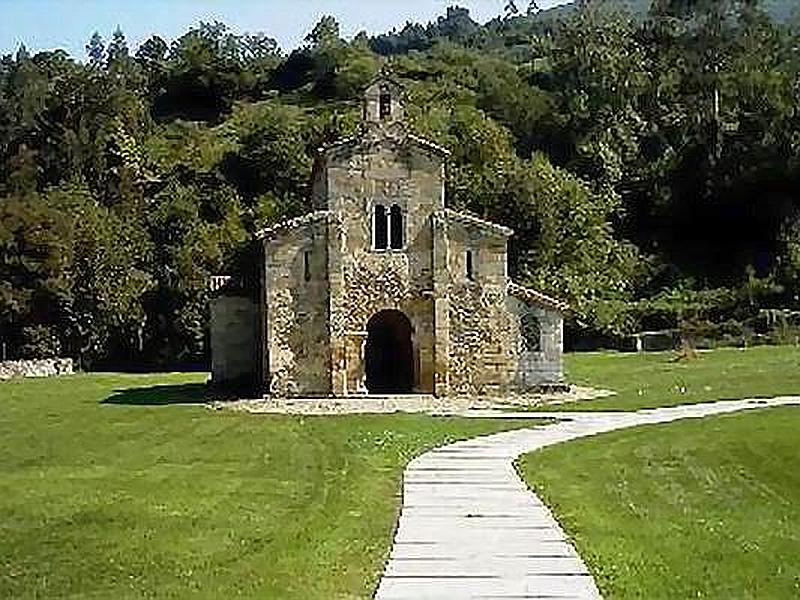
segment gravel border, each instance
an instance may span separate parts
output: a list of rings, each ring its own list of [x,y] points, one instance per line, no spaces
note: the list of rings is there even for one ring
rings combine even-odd
[[[276,398],[248,399],[229,401],[215,401],[208,404],[211,410],[225,410],[258,414],[321,415],[406,413],[451,414],[463,413],[472,410],[502,410],[539,407],[581,401],[589,401],[614,395],[612,391],[570,385],[568,391],[549,392],[499,397],[457,397],[437,398],[431,395],[363,396],[340,398]]]

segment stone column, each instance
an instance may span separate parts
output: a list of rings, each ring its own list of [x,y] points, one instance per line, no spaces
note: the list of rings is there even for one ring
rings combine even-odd
[[[340,397],[348,395],[347,376],[347,342],[345,330],[346,314],[344,259],[346,248],[345,232],[341,215],[338,210],[331,215],[328,225],[328,272],[330,291],[329,300],[330,304],[329,321],[331,356],[331,394]]]
[[[434,396],[443,397],[449,395],[450,386],[449,377],[449,332],[450,328],[449,269],[449,244],[446,219],[435,214],[432,217],[432,226],[433,254],[432,261],[433,283],[434,317]]]

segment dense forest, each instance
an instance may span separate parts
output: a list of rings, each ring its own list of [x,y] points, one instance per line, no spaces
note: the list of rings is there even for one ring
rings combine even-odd
[[[498,3],[498,17],[482,26],[456,6],[429,25],[411,23],[385,34],[343,40],[335,17],[323,17],[296,50],[285,54],[266,33],[236,35],[221,23],[201,23],[170,44],[156,36],[130,49],[122,31],[89,39],[84,58],[53,50],[31,54],[24,47],[0,60],[0,337],[9,358],[60,355],[76,357],[85,368],[202,366],[207,356],[208,278],[221,273],[249,276],[256,262],[252,233],[267,224],[308,211],[310,174],[315,148],[359,128],[359,96],[365,84],[384,68],[404,84],[413,129],[452,150],[447,183],[450,204],[514,227],[511,272],[518,281],[570,301],[570,343],[610,339],[641,329],[674,327],[715,337],[744,338],[758,328],[763,308],[800,309],[800,52],[800,34],[783,12],[778,20],[755,0],[657,0],[644,11],[627,12],[624,3],[585,0],[556,16],[523,2]]]

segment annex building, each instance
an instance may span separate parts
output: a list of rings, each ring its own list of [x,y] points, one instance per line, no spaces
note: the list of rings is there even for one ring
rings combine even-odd
[[[380,78],[365,91],[361,134],[321,149],[314,170],[312,212],[261,231],[258,237],[263,247],[260,290],[238,291],[219,278],[211,305],[212,381],[220,386],[254,381],[268,394],[285,397],[346,396],[372,394],[492,395],[526,390],[541,384],[561,382],[564,303],[510,281],[507,268],[507,242],[513,230],[447,207],[444,178],[448,151],[411,133],[406,125],[400,87],[388,78]]]

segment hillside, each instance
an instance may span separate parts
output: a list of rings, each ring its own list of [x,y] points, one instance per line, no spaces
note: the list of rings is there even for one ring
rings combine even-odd
[[[761,7],[765,12],[778,22],[785,23],[797,14],[799,7],[796,0],[761,0]],[[641,18],[646,15],[652,4],[651,0],[601,0],[612,10],[622,10]],[[542,19],[548,21],[564,17],[576,10],[576,3],[570,3],[542,11],[537,14],[537,19]]]
[[[335,17],[321,18],[301,47],[287,55],[266,32],[238,36],[221,23],[199,24],[170,44],[157,35],[131,50],[121,30],[105,41],[98,33],[89,41],[86,58],[59,51],[0,57],[0,338],[10,357],[74,356],[85,366],[201,366],[207,355],[208,278],[222,273],[255,278],[252,237],[258,229],[312,211],[310,182],[316,149],[359,128],[361,90],[384,69],[405,87],[410,127],[453,153],[447,169],[447,203],[516,229],[509,248],[509,273],[520,282],[570,302],[569,340],[589,346],[634,331],[679,327],[697,336],[728,340],[791,339],[790,311],[800,311],[800,128],[795,91],[800,84],[797,32],[760,22],[732,22],[731,33],[742,41],[725,47],[724,73],[707,70],[707,45],[720,43],[701,30],[671,29],[652,37],[638,22],[577,18],[547,32],[525,17],[477,24],[466,9],[452,8],[431,24],[411,23],[380,35],[343,39]],[[775,317],[766,325],[761,309],[788,309]]]

